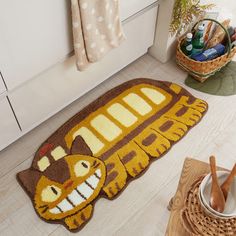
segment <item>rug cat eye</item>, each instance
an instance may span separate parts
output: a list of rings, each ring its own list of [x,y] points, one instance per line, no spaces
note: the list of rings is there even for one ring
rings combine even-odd
[[[95,202],[102,196],[113,200],[132,179],[138,177],[150,164],[154,160],[158,159],[170,149],[172,145],[183,137],[189,129],[199,122],[207,109],[207,103],[193,96],[183,88],[176,84],[148,79],[134,79],[112,89],[83,109],[62,126],[43,143],[35,154],[31,167],[17,174],[17,179],[31,199],[36,212],[43,220],[52,223],[60,223],[64,225],[71,231],[78,231],[88,222],[92,215]]]

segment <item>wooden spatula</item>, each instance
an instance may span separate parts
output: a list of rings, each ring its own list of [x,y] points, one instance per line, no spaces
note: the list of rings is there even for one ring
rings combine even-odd
[[[236,176],[236,164],[235,164],[229,175],[226,180],[225,180],[221,186],[221,189],[224,195],[225,201],[227,200],[229,190],[231,185],[233,181],[235,176]]]
[[[211,195],[210,198],[210,206],[215,210],[221,213],[224,211],[225,205],[225,200],[224,195],[219,185],[216,172],[216,163],[215,158],[216,157],[212,156],[210,158],[210,163],[212,179]]]

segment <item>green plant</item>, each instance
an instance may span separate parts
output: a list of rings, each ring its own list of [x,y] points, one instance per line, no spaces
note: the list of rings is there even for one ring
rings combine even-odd
[[[202,5],[200,4],[200,0],[176,0],[174,6],[172,17],[172,20],[170,26],[170,31],[172,35],[176,34],[177,32],[177,35],[181,32],[186,30],[191,23],[192,23],[194,19],[199,17],[203,14],[205,10],[211,9],[214,5],[215,4],[208,4]]]

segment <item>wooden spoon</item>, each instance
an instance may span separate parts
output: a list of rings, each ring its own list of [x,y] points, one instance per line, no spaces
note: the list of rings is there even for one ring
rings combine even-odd
[[[210,206],[215,210],[221,213],[224,211],[225,205],[225,200],[224,195],[219,185],[216,172],[216,164],[215,157],[211,155],[210,160],[211,173],[212,179],[212,183],[210,199]]]
[[[227,200],[228,193],[231,185],[233,181],[235,176],[236,176],[236,164],[235,164],[229,175],[222,185],[221,184],[221,189],[224,195],[225,201]]]

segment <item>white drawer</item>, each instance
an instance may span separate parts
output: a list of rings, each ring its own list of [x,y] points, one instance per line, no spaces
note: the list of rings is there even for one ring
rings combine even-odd
[[[157,0],[120,0],[120,12],[121,20],[124,21],[124,20],[138,12],[147,7],[155,2],[157,2]]]
[[[156,5],[129,21],[124,25],[124,29],[127,39],[123,42],[121,46],[113,50],[99,62],[94,64],[85,71],[81,73],[76,70],[73,57],[62,63],[57,65],[45,73],[26,83],[9,94],[9,97],[19,122],[24,133],[28,131],[60,110],[87,92],[118,71],[128,64],[147,52],[147,50],[153,43],[157,11],[157,5]]]
[[[22,134],[21,133],[21,132],[18,125],[10,106],[8,100],[5,98],[0,100],[0,150],[9,144]]]
[[[72,51],[71,17],[70,0],[34,0],[36,1],[28,0],[21,1],[15,0],[9,1],[0,1],[0,53],[0,65],[2,73],[9,90],[10,90],[30,79],[62,60]]]

